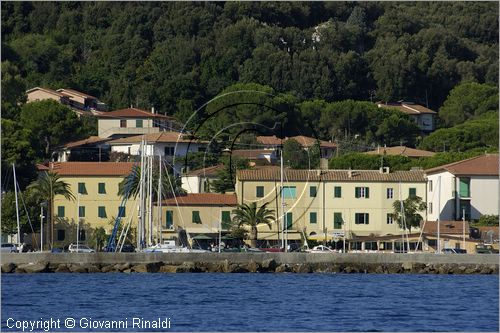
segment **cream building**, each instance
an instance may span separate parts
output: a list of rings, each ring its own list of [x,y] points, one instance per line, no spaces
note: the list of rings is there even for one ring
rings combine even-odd
[[[380,171],[336,170],[323,171],[319,170],[285,170],[283,191],[285,206],[283,215],[280,200],[280,168],[270,167],[257,170],[239,170],[237,174],[236,192],[239,203],[248,203],[256,201],[260,205],[268,203],[268,208],[275,210],[277,221],[273,226],[273,230],[269,231],[264,225],[259,230],[259,239],[277,240],[283,223],[289,227],[284,237],[290,240],[300,238],[301,234],[321,241],[344,235],[348,239],[359,236],[401,235],[403,231],[392,217],[394,201],[412,196],[419,196],[426,201],[426,182],[422,171],[401,171],[391,172],[386,168]],[[425,212],[421,213],[425,220]]]
[[[58,194],[54,199],[54,247],[61,247],[77,241],[77,228],[79,232],[79,242],[86,243],[92,238],[93,231],[97,228],[103,227],[109,235],[113,228],[114,220],[121,210],[124,214],[122,224],[132,217],[132,225],[137,226],[137,206],[132,198],[125,203],[118,194],[119,184],[132,169],[134,163],[122,162],[57,162],[50,164],[48,168],[39,169],[43,171],[49,171],[57,173],[62,181],[67,183],[76,200],[68,200]],[[44,230],[46,236],[48,230]]]

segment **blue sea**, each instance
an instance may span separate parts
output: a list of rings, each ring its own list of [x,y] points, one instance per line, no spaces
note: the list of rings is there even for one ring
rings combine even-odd
[[[499,331],[499,275],[389,275],[367,274],[188,274],[108,274],[2,274],[1,331],[8,331],[57,331],[273,331],[493,331]]]

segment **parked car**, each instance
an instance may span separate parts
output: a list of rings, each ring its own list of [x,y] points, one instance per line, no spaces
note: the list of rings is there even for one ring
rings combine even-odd
[[[306,252],[313,253],[334,253],[336,252],[329,247],[323,245],[319,245],[314,247],[312,247],[314,248]]]
[[[95,250],[92,249],[85,245],[83,245],[79,244],[78,246],[75,244],[70,244],[68,248],[69,252],[72,253],[95,253]]]
[[[12,253],[18,253],[18,249],[16,245],[11,243],[3,243],[5,244],[1,244],[1,252]]]
[[[464,249],[448,248],[446,248],[442,250],[442,253],[449,254],[464,254],[468,252]]]
[[[478,245],[476,245],[476,253],[481,254],[494,254],[499,253],[499,250],[495,249],[494,249],[492,245],[480,244]]]
[[[124,244],[121,250],[121,252],[135,252],[135,247],[133,245],[129,244]]]
[[[52,248],[51,253],[62,253],[64,252],[63,248]]]

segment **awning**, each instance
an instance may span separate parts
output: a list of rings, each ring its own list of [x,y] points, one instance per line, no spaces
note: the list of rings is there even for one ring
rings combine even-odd
[[[278,233],[274,231],[272,232],[263,232],[259,231],[258,234],[258,240],[277,240],[282,238],[283,236],[282,232],[279,233],[279,239],[278,237]],[[285,234],[287,239],[290,240],[301,240],[302,238],[300,233],[298,232],[293,232],[289,231],[289,232]]]
[[[211,240],[215,239],[209,236],[205,235],[201,234],[203,235],[198,235],[191,238],[191,239],[196,240]]]

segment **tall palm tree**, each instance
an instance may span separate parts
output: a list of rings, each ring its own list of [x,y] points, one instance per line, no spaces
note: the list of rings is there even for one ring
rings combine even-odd
[[[62,195],[68,200],[74,200],[75,198],[70,189],[70,185],[67,183],[61,180],[59,175],[53,172],[49,172],[45,171],[39,175],[38,179],[30,184],[28,188],[32,190],[33,195],[41,201],[46,201],[48,204],[48,213],[47,215],[49,218],[47,222],[50,227],[49,240],[51,249],[53,245],[54,233],[53,213],[54,197],[57,195]]]
[[[274,210],[267,209],[268,202],[266,203],[259,208],[257,208],[256,202],[253,202],[249,204],[244,204],[238,205],[237,209],[233,210],[232,212],[234,215],[232,221],[240,226],[244,226],[245,225],[250,227],[250,242],[252,247],[256,247],[257,243],[257,239],[258,233],[257,226],[260,224],[267,224],[271,230],[271,222],[275,221]]]
[[[397,222],[400,227],[408,229],[410,233],[412,227],[419,227],[421,222],[423,218],[420,212],[425,212],[427,206],[423,201],[421,197],[415,196],[417,197],[410,197],[402,201],[403,207],[403,212],[401,212],[401,201],[397,200],[393,203],[393,207],[394,211],[392,215]]]

